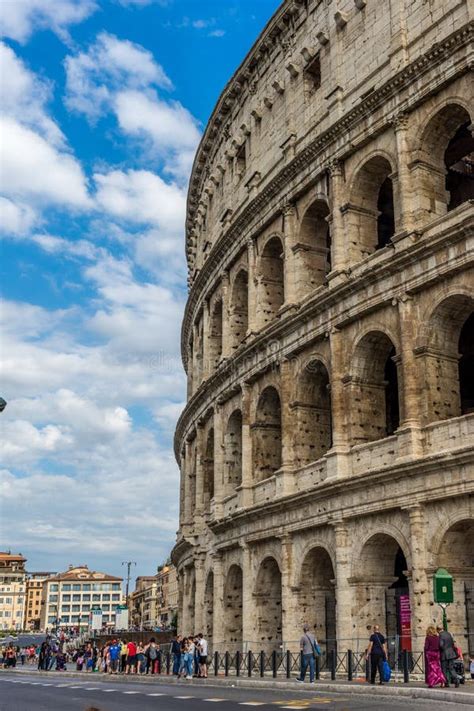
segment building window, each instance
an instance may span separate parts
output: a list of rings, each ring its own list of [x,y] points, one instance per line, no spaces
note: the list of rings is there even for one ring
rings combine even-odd
[[[70,591],[71,589],[71,585],[69,584],[65,584],[62,586],[62,590],[65,591]],[[53,586],[51,586],[51,590],[56,589],[57,591],[57,585]]]
[[[70,612],[70,605],[62,605],[61,610],[63,612]]]
[[[57,602],[58,600],[58,596],[57,594],[55,595],[50,595],[50,599],[49,597],[50,602]]]
[[[306,82],[307,88],[311,93],[315,92],[321,85],[321,64],[319,54],[310,61],[305,70],[304,74]]]
[[[72,605],[72,611],[75,612],[79,612],[80,610],[80,605]]]
[[[73,584],[72,586],[72,590],[75,591],[80,591],[81,589],[81,585],[79,584]]]
[[[78,602],[81,600],[81,596],[78,594],[74,594],[72,597],[73,601]]]
[[[84,592],[85,591],[90,591],[91,589],[91,585],[89,584],[83,584],[82,588]]]
[[[69,602],[71,599],[71,595],[69,594],[67,594],[62,596],[62,600],[65,602]]]
[[[120,583],[113,583],[112,586],[112,590],[120,590],[121,588],[121,587]]]
[[[50,587],[50,591],[53,592],[57,592],[58,590],[58,584],[51,584]],[[64,589],[69,589],[69,586],[64,585],[63,588]]]
[[[112,600],[115,601],[119,601],[120,599],[120,595],[118,594],[113,594],[112,596]]]
[[[106,600],[109,601],[110,599],[110,594],[104,594],[103,593],[102,598],[105,602]]]
[[[84,594],[83,597],[83,601],[90,601],[91,599],[91,595],[89,594]]]
[[[244,142],[239,148],[237,152],[235,162],[235,166],[236,174],[241,178],[245,172],[246,168],[246,143]]]

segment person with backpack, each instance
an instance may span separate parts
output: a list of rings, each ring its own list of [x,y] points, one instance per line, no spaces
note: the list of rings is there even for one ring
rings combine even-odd
[[[145,650],[145,654],[147,661],[146,675],[151,671],[151,674],[160,673],[161,653],[159,647],[156,643],[154,638],[151,638],[150,641]]]
[[[319,648],[317,641],[313,634],[310,632],[310,628],[308,624],[303,625],[303,635],[300,640],[301,664],[300,676],[295,679],[299,682],[304,682],[305,680],[306,672],[309,665],[309,677],[310,683],[314,683],[315,677],[315,663]]]
[[[370,637],[369,643],[367,651],[367,655],[370,661],[370,684],[374,685],[377,671],[378,670],[380,679],[379,684],[384,685],[383,676],[383,664],[387,659],[388,654],[386,641],[384,636],[381,634],[379,625],[374,625],[373,629],[373,633]]]

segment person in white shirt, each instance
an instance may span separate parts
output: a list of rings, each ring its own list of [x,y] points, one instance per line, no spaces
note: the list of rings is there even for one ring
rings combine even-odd
[[[207,668],[208,646],[208,642],[204,638],[202,633],[198,634],[199,664],[199,676],[203,678],[207,678],[208,676]]]

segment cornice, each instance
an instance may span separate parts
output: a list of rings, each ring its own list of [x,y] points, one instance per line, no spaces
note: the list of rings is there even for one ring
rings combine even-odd
[[[248,204],[213,246],[203,266],[195,278],[190,291],[184,314],[181,339],[182,364],[187,368],[187,345],[193,312],[208,278],[212,271],[221,267],[224,258],[231,246],[238,242],[252,220],[260,215],[265,207],[292,181],[326,152],[328,147],[345,136],[345,146],[339,148],[338,155],[333,154],[320,161],[319,174],[329,167],[325,164],[331,159],[344,160],[356,150],[357,146],[349,140],[349,133],[381,107],[409,85],[420,81],[420,77],[441,63],[453,48],[458,50],[470,42],[474,34],[474,21],[454,32],[441,42],[434,44],[430,49],[388,80],[382,87],[373,92],[299,152]],[[402,111],[408,113],[428,97],[426,92],[417,91],[414,97],[400,105],[378,125],[373,135],[383,132],[394,120],[393,114],[397,115]],[[467,59],[459,66],[451,69],[449,74],[440,73],[436,85],[430,86],[429,93],[436,93],[458,76],[472,68],[472,60]],[[187,234],[192,230],[190,218],[195,212],[189,197],[197,191],[199,181],[193,167],[188,198]],[[202,159],[202,141],[194,162]],[[214,112],[207,127],[204,140],[213,121]],[[261,36],[265,33],[271,23],[275,20],[275,15]]]
[[[426,226],[422,232],[407,236],[410,242],[406,248],[397,252],[388,248],[384,259],[380,251],[354,267],[354,275],[334,288],[319,289],[295,310],[288,311],[284,317],[272,323],[256,335],[250,343],[222,362],[216,372],[203,382],[187,403],[176,425],[174,445],[178,462],[182,442],[191,421],[204,408],[210,408],[210,401],[220,397],[222,385],[226,385],[226,391],[237,388],[237,381],[229,382],[229,377],[238,371],[239,363],[256,363],[255,367],[248,370],[245,379],[261,373],[273,363],[307,346],[309,342],[322,338],[331,327],[342,327],[355,320],[368,310],[381,307],[385,303],[391,303],[393,296],[392,292],[380,293],[373,304],[359,298],[359,308],[339,318],[335,317],[322,325],[320,334],[313,329],[304,344],[298,343],[296,347],[284,349],[253,359],[252,354],[264,351],[266,346],[276,340],[281,342],[283,336],[296,329],[303,322],[309,321],[324,313],[328,313],[339,303],[358,292],[363,292],[367,285],[386,279],[389,274],[398,273],[420,259],[435,254],[449,243],[463,239],[474,232],[474,222],[472,210],[473,200],[458,208],[457,219],[449,222],[449,215],[439,218]],[[466,267],[465,259],[470,257],[467,253],[460,257],[462,266],[458,266],[454,261],[444,267],[437,267],[436,275],[424,273],[403,284],[406,293],[414,293],[434,282],[445,278],[448,273],[453,273]]]

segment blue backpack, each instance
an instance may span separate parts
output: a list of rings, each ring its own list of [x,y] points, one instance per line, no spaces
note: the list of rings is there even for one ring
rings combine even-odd
[[[392,674],[391,668],[387,660],[385,660],[382,665],[382,677],[384,682],[389,682],[391,678],[391,674]]]

